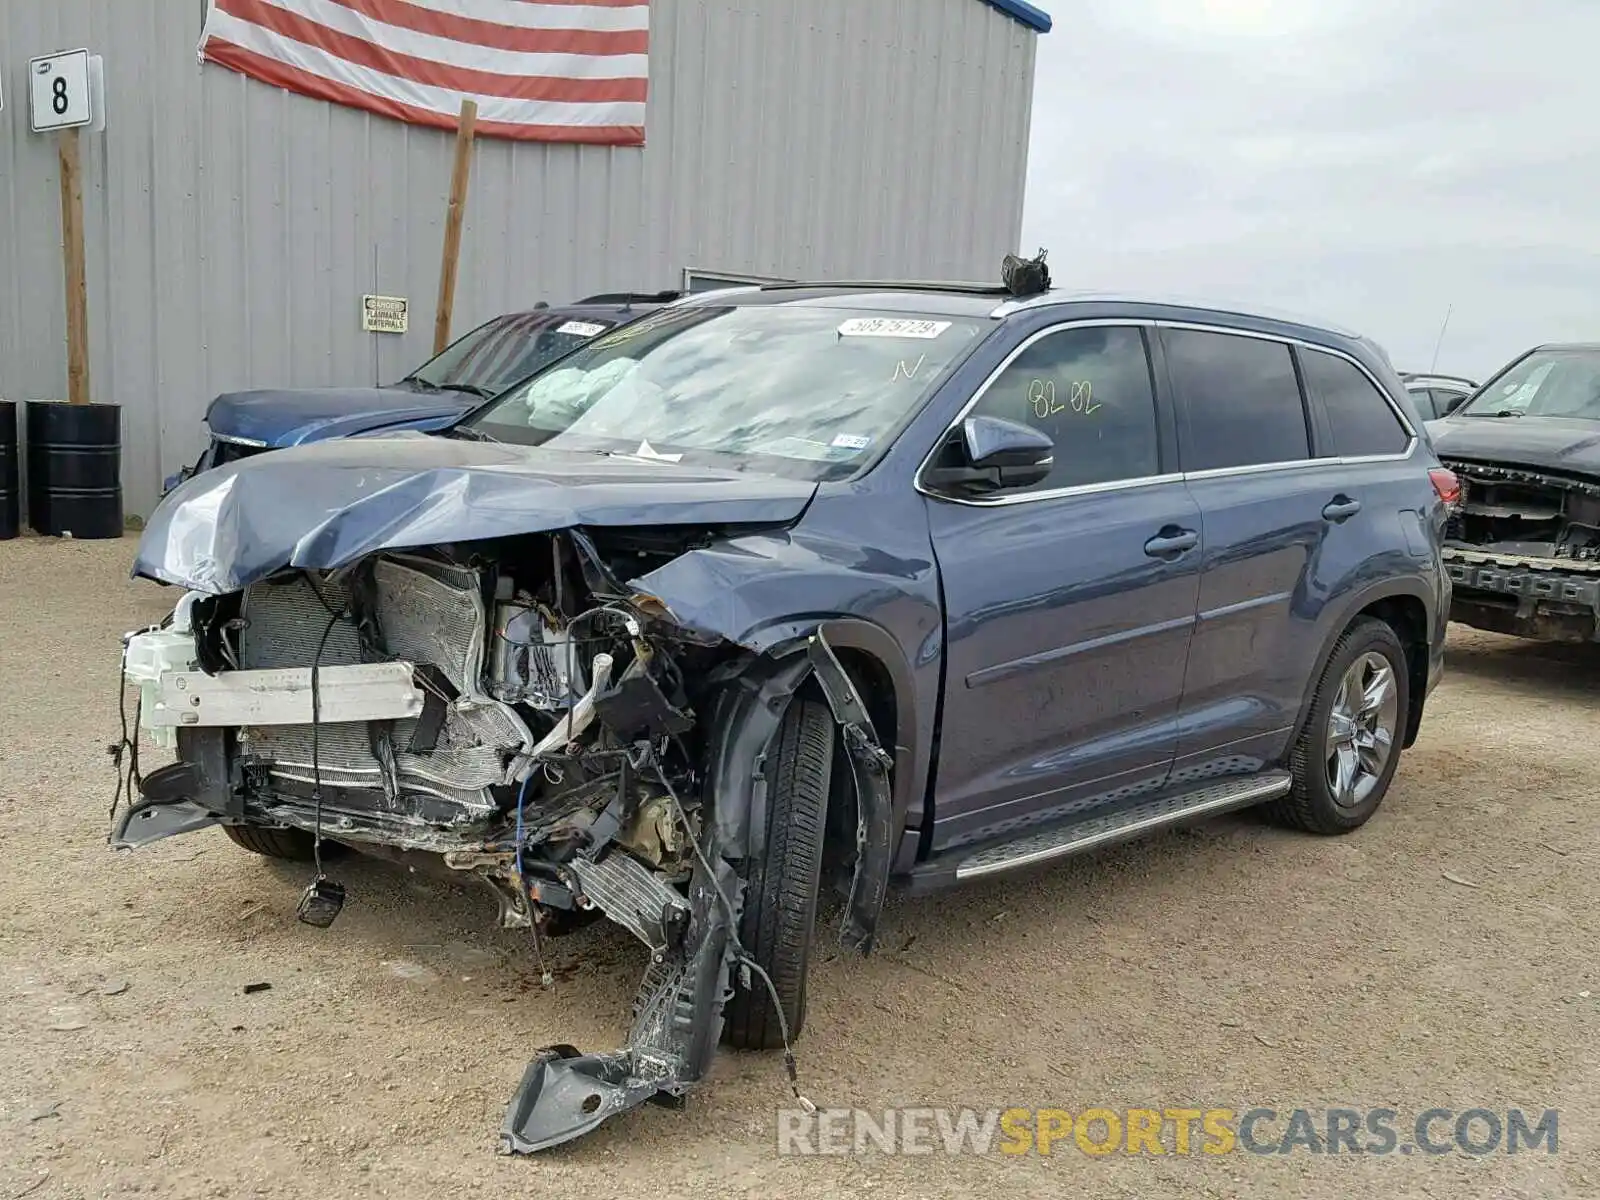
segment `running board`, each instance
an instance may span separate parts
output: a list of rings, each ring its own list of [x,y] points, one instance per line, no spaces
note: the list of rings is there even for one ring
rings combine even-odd
[[[1213,783],[1205,787],[1150,800],[1118,812],[1047,829],[1027,837],[985,848],[959,861],[954,872],[955,881],[964,881],[1070,856],[1136,837],[1198,818],[1259,804],[1285,795],[1293,784],[1288,772],[1276,771]]]

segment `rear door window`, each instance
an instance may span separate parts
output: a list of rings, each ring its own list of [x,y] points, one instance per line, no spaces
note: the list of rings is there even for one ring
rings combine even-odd
[[[999,373],[971,411],[1035,427],[1052,438],[1054,465],[1050,476],[1029,491],[1045,491],[1154,476],[1160,473],[1157,420],[1149,359],[1143,331],[1139,327],[1083,326],[1051,332],[1031,343]]]
[[[1425,420],[1430,420],[1442,414],[1442,406],[1441,393],[1425,388],[1408,388],[1408,393],[1419,414]]]
[[[1167,329],[1162,334],[1170,374],[1182,400],[1180,424],[1183,469],[1190,472],[1303,461],[1310,458],[1310,441],[1304,405],[1290,347],[1282,342],[1218,332]]]
[[[1336,455],[1346,458],[1404,453],[1412,437],[1392,407],[1374,384],[1355,364],[1344,358],[1316,350],[1301,349],[1301,364],[1308,392],[1322,405],[1327,417]]]

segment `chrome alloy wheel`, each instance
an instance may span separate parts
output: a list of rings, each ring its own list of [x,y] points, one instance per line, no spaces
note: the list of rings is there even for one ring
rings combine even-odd
[[[1370,650],[1355,660],[1342,677],[1329,715],[1325,770],[1330,794],[1339,808],[1356,808],[1366,801],[1377,787],[1393,752],[1398,720],[1398,692],[1393,668],[1386,656]]]

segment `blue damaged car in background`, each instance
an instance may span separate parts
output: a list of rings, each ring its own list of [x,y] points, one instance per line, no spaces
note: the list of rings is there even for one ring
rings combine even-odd
[[[705,1075],[719,1039],[742,1048],[787,1048],[802,1030],[818,898],[838,891],[844,947],[870,950],[888,888],[931,889],[1019,870],[1225,811],[1259,806],[1271,820],[1322,835],[1357,830],[1378,810],[1440,674],[1450,593],[1440,543],[1457,482],[1438,462],[1389,360],[1369,340],[1315,325],[1230,310],[1058,292],[1008,269],[1008,285],[770,285],[695,296],[600,336],[440,434],[327,441],[220,466],[176,488],[143,532],[134,573],[185,589],[169,623],[129,638],[124,659],[145,727],[176,744],[177,761],[145,772],[111,831],[119,848],[217,824],[246,850],[309,864],[301,919],[326,926],[344,901],[332,855],[349,847],[485,883],[537,957],[545,938],[604,915],[646,947],[628,1040],[614,1052],[550,1046],[534,1054],[504,1118],[503,1147],[525,1153],[566,1141],[647,1100],[675,1100]]]
[[[460,419],[465,412],[590,339],[678,297],[677,291],[648,294],[602,294],[557,307],[542,304],[530,310],[498,316],[468,333],[395,384],[370,387],[254,390],[219,394],[205,412],[206,447],[195,464],[164,480],[164,493],[194,473],[266,451],[333,438],[387,431],[440,429]]]

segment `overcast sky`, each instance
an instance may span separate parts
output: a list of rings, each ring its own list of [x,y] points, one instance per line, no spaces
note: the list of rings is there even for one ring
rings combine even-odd
[[[1481,376],[1540,340],[1600,339],[1600,0],[1040,0],[1056,22],[1040,42],[1023,247],[1047,246],[1056,285],[1150,290],[1244,301],[1294,310],[1352,327],[1382,342],[1400,370],[1428,368],[1447,308],[1454,305],[1437,369]]]

